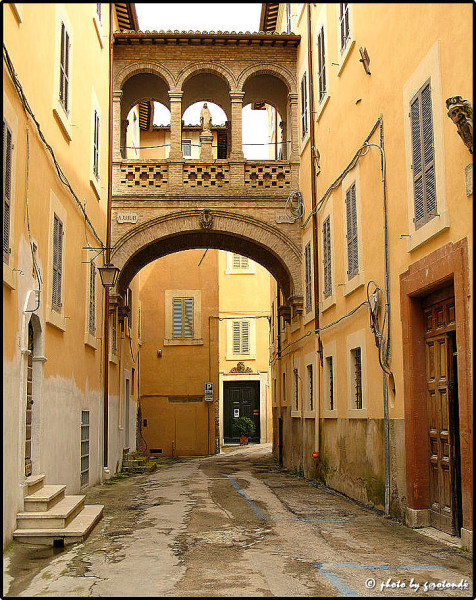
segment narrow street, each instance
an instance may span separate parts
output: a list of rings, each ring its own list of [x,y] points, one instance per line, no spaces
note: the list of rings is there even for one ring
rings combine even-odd
[[[403,526],[340,495],[280,469],[271,454],[270,444],[230,448],[220,455],[204,458],[169,459],[153,474],[132,476],[92,488],[87,494],[87,502],[105,504],[104,517],[85,542],[65,549],[25,546],[14,542],[4,555],[4,597],[138,597],[193,596],[210,597],[265,596],[304,597],[375,596],[472,597],[472,555]]]

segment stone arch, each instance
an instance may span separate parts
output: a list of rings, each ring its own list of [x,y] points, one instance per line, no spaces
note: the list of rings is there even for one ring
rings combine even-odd
[[[114,90],[121,90],[128,79],[140,73],[148,73],[156,75],[162,78],[171,91],[175,86],[175,78],[169,69],[160,62],[152,60],[142,62],[138,61],[131,62],[120,69],[114,74]]]
[[[277,227],[257,219],[249,215],[216,209],[211,209],[212,225],[207,229],[202,227],[199,222],[204,212],[198,208],[168,214],[145,222],[131,229],[116,242],[111,260],[121,271],[115,288],[121,296],[136,273],[149,262],[171,253],[194,248],[212,248],[232,251],[249,257],[265,267],[275,278],[283,291],[283,295],[290,303],[293,299],[302,299],[301,265],[302,257],[301,249]]]
[[[288,70],[282,66],[270,63],[256,63],[258,64],[251,65],[245,68],[240,74],[237,79],[237,91],[242,92],[247,80],[252,76],[259,74],[266,74],[273,75],[282,80],[287,87],[289,93],[295,93],[297,86],[297,81],[295,76]]]
[[[236,85],[236,79],[232,70],[220,63],[204,62],[196,62],[189,65],[182,70],[177,77],[176,88],[174,91],[182,91],[183,85],[190,77],[203,73],[210,73],[218,76],[225,80],[229,87],[231,92],[235,91]]]

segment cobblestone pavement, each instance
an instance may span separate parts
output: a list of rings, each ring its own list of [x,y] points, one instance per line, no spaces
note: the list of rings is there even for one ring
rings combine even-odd
[[[429,538],[319,485],[279,469],[267,444],[228,448],[218,456],[200,458],[166,459],[155,473],[119,478],[91,488],[85,502],[105,504],[104,517],[84,543],[61,549],[38,547],[12,543],[4,555],[4,597],[192,597],[261,597],[265,596],[304,597],[368,596],[387,597],[472,597],[472,555],[437,538]]]

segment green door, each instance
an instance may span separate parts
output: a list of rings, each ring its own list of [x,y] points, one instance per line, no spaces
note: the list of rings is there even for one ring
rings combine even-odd
[[[260,443],[260,416],[259,412],[260,404],[260,381],[246,381],[244,382],[224,382],[224,443],[239,443],[239,437],[233,433],[233,422],[235,418],[243,416],[249,417],[255,423],[255,432],[254,436],[249,438],[250,442]]]

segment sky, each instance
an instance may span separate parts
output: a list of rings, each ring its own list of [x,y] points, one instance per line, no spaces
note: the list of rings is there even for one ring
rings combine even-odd
[[[258,32],[262,3],[135,3],[140,30],[144,31],[165,30],[191,31]],[[267,141],[267,122],[266,111],[251,111],[248,106],[243,115],[243,140],[245,157],[249,159],[266,158],[268,152],[266,146],[245,145],[263,143]],[[189,108],[184,114],[184,121],[188,124],[198,124],[202,103]],[[170,122],[169,112],[161,110],[161,105],[156,103],[154,124],[165,124]],[[223,124],[225,120],[224,112],[208,103],[214,124]]]

